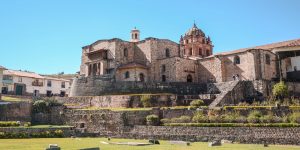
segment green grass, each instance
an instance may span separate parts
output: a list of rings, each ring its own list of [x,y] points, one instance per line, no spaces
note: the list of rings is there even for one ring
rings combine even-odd
[[[198,149],[205,150],[293,150],[300,149],[300,146],[296,146],[271,145],[269,147],[265,147],[261,144],[257,145],[251,144],[224,144],[219,147],[208,147],[208,143],[201,142],[191,143],[191,146],[179,145],[172,145],[167,141],[160,141],[161,145],[141,146],[114,145],[106,145],[99,142],[102,141],[108,141],[104,138],[73,138],[75,139],[69,138],[40,138],[36,139],[0,139],[0,150],[41,150],[46,148],[50,144],[57,144],[64,150],[77,150],[81,148],[98,147],[102,150],[200,150]],[[111,142],[148,142],[145,140],[141,140],[119,139],[112,139]]]
[[[1,128],[69,128],[73,126],[63,125],[31,125],[33,126],[26,127],[22,126],[18,126],[4,127],[0,127]]]
[[[2,101],[11,102],[18,102],[25,101],[29,101],[29,99],[23,99],[17,98],[6,96],[2,96],[2,100],[1,98]]]

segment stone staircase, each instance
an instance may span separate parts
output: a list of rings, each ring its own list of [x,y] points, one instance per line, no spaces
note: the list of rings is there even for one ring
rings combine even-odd
[[[232,81],[228,82],[216,83],[215,85],[218,89],[220,92],[216,98],[209,106],[210,109],[215,108],[219,106],[219,104],[223,102],[225,97],[229,94],[231,93],[231,91],[242,81]]]

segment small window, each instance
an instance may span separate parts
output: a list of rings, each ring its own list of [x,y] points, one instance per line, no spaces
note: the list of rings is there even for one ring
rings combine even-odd
[[[189,55],[190,55],[194,54],[192,52],[192,48],[190,48],[189,51]]]
[[[206,50],[206,55],[209,56],[210,55],[210,51],[208,50]]]
[[[266,64],[270,65],[271,61],[270,59],[270,55],[268,54],[265,55],[266,60]]]
[[[188,44],[188,40],[186,40],[186,44]]]
[[[202,50],[203,49],[199,48],[199,55],[202,55]]]
[[[162,75],[162,82],[166,82],[166,76],[164,75]]]
[[[165,72],[166,70],[166,66],[164,65],[162,65],[162,72]]]
[[[138,37],[137,32],[135,35],[135,39],[139,38]]]
[[[47,83],[47,87],[51,87],[52,85],[52,84],[51,80],[48,80]]]
[[[126,79],[130,78],[130,74],[128,70],[126,73],[125,71],[124,78]]]
[[[165,51],[165,53],[166,57],[170,57],[170,50],[167,48]]]
[[[128,57],[128,49],[126,47],[123,52],[124,57]]]
[[[240,57],[239,56],[235,56],[234,59],[234,64],[240,64]]]
[[[61,82],[61,88],[65,88],[65,82]]]
[[[18,80],[18,82],[22,82],[22,77],[19,77]]]
[[[48,97],[52,97],[53,96],[52,91],[46,91],[47,98]]]
[[[65,91],[61,91],[60,93],[60,97],[65,97],[66,94]]]

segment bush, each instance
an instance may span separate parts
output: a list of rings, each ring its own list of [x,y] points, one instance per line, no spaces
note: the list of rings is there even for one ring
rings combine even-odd
[[[24,127],[30,127],[31,126],[31,122],[26,122],[25,124],[24,122]]]
[[[198,123],[204,123],[209,121],[208,117],[207,116],[202,113],[204,112],[199,112],[201,111],[197,112],[196,112],[193,117],[192,120],[193,122]]]
[[[150,125],[155,126],[159,125],[159,121],[160,121],[158,116],[156,115],[149,115],[146,117],[147,125]]]
[[[44,100],[36,100],[33,104],[33,112],[38,113],[43,112],[44,113],[49,111],[47,102]]]
[[[275,120],[274,119],[273,115],[264,115],[266,116],[261,116],[259,119],[261,123],[271,123]]]
[[[190,123],[191,121],[191,117],[189,116],[182,116],[178,118],[173,118],[171,119],[171,123]]]
[[[151,107],[152,103],[151,105],[151,99],[150,95],[142,95],[141,97],[141,101],[144,107]]]
[[[260,111],[253,111],[251,112],[250,112],[247,118],[247,121],[250,123],[259,123],[260,121],[260,117],[262,117],[262,115]]]
[[[18,121],[0,121],[0,127],[16,127],[20,126],[20,122]]]
[[[169,123],[171,124],[166,124],[166,126],[184,126],[201,127],[300,127],[300,124],[294,123],[269,123],[261,124],[245,123],[247,124],[241,123]]]
[[[296,112],[292,113],[289,117],[289,121],[292,123],[300,123],[300,112]]]
[[[282,99],[286,96],[288,95],[288,88],[284,82],[282,81],[280,81],[280,82],[274,85],[272,91],[273,95],[278,98]]]
[[[205,104],[203,100],[193,100],[190,104],[190,106],[197,107],[204,106]]]
[[[163,124],[171,123],[171,119],[165,118],[160,120]]]

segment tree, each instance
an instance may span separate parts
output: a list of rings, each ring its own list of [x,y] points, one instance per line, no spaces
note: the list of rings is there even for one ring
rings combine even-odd
[[[274,85],[272,91],[272,92],[275,97],[281,99],[279,100],[283,100],[284,97],[288,95],[288,88],[286,84],[282,81],[280,81],[280,82]]]

